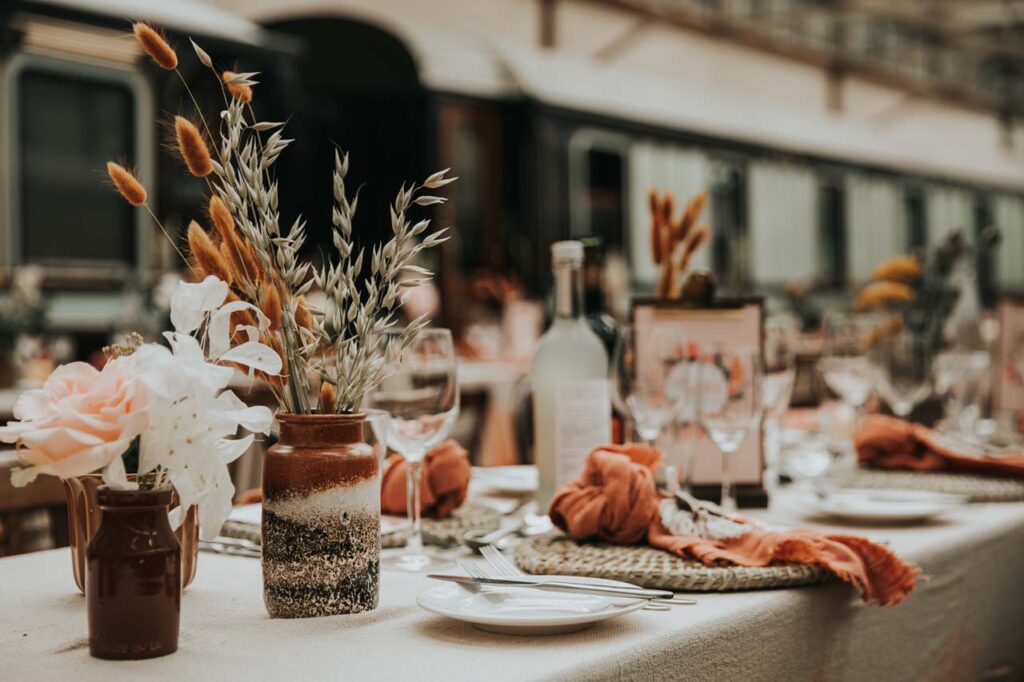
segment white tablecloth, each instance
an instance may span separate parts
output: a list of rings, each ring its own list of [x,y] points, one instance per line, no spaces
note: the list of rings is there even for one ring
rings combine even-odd
[[[256,560],[202,554],[197,579],[183,597],[180,651],[166,658],[134,662],[106,662],[87,655],[85,600],[74,590],[67,549],[0,560],[0,680],[188,680],[442,680],[446,682],[549,679],[710,680],[932,680],[1023,679],[1024,668],[1024,504],[974,505],[951,514],[946,520],[922,527],[843,529],[888,542],[900,554],[919,563],[929,576],[902,606],[886,609],[864,605],[843,585],[743,593],[698,595],[699,606],[674,608],[671,612],[638,612],[569,636],[523,638],[491,635],[418,609],[414,596],[430,584],[424,577],[384,572],[380,608],[368,614],[307,620],[270,620],[262,609],[259,564]],[[792,498],[784,497],[768,517],[778,522],[808,524],[795,514]]]

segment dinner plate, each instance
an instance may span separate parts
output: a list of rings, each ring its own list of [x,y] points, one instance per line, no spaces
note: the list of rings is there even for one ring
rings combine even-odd
[[[420,593],[416,602],[423,608],[433,613],[469,623],[481,630],[494,633],[516,635],[549,635],[571,633],[590,627],[598,622],[618,617],[643,608],[646,602],[639,599],[625,599],[539,591],[528,588],[488,588],[476,591],[455,583],[444,582]],[[543,576],[547,580],[554,580],[595,583],[612,586],[632,586],[618,581],[570,576]]]
[[[925,491],[890,489],[880,490],[858,489],[839,489],[825,492],[823,496],[815,495],[810,498],[812,510],[817,513],[849,521],[879,524],[886,523],[911,523],[928,521],[967,502],[967,497]]]
[[[539,485],[538,472],[536,467],[532,465],[515,465],[511,466],[489,467],[474,467],[472,473],[472,482],[483,490],[500,494],[511,495],[529,495],[535,492]]]

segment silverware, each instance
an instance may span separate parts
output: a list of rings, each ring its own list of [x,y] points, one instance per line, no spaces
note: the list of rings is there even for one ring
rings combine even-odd
[[[611,597],[622,597],[636,599],[669,599],[674,596],[672,592],[662,590],[632,589],[601,585],[576,583],[546,580],[532,580],[524,578],[491,578],[434,574],[428,574],[428,578],[459,583],[506,587],[521,587],[545,591],[575,593]]]
[[[536,580],[549,580],[551,579],[538,576],[529,576],[523,572],[508,559],[495,546],[488,546],[481,549],[482,554],[498,577],[508,577],[512,578],[527,577]],[[679,605],[696,605],[697,601],[690,598],[674,596],[672,598],[649,600],[653,604],[666,606]],[[579,584],[606,585],[604,583],[583,578],[579,580]],[[645,589],[637,585],[619,586],[623,589]],[[473,576],[478,574],[469,571]]]

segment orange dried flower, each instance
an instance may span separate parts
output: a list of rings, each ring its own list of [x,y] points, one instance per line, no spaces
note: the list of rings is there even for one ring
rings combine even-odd
[[[280,328],[283,314],[280,295],[277,288],[268,283],[264,283],[260,292],[260,298],[261,308],[270,322],[270,328],[272,331]]]
[[[217,247],[209,236],[195,221],[191,221],[187,233],[189,248],[192,258],[192,266],[194,271],[201,276],[213,275],[230,284],[232,280],[230,270],[224,261]]]
[[[881,307],[889,303],[898,302],[908,302],[914,300],[914,292],[912,288],[902,283],[887,281],[872,282],[862,289],[855,302],[855,309],[860,310],[877,307]]]
[[[214,195],[210,200],[209,207],[209,214],[212,222],[223,240],[228,240],[235,231],[235,223],[230,211],[226,205],[218,196]]]
[[[178,64],[178,60],[175,51],[158,32],[148,25],[142,22],[133,23],[133,33],[145,52],[161,67],[168,70],[174,70]]]
[[[181,116],[175,116],[175,133],[179,150],[190,172],[197,177],[204,177],[212,172],[213,168],[210,153],[201,133],[195,125]]]
[[[112,162],[108,162],[106,167],[109,176],[116,189],[127,202],[133,206],[137,207],[145,204],[147,199],[147,194],[145,189],[132,173],[119,164]]]
[[[247,104],[251,103],[253,96],[252,88],[248,85],[228,82],[238,74],[229,70],[222,73],[222,79],[225,84],[228,91],[233,97]]]
[[[296,323],[302,328],[311,331],[313,330],[313,322],[312,315],[307,306],[303,297],[299,297],[297,300],[295,314]]]
[[[331,414],[335,412],[336,398],[336,394],[332,385],[325,381],[321,385],[318,412],[325,414]]]
[[[920,261],[915,256],[900,256],[891,258],[879,264],[873,272],[873,279],[882,280],[907,283],[919,279],[922,270]]]

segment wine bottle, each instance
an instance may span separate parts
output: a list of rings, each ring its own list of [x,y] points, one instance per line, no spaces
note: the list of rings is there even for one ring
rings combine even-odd
[[[610,442],[610,402],[608,388],[608,355],[601,341],[590,328],[583,314],[582,285],[583,244],[578,241],[563,241],[552,244],[552,262],[555,285],[554,317],[548,329],[541,338],[534,355],[531,376],[533,392],[534,451],[540,477],[537,501],[540,508],[545,509],[556,489],[579,474],[588,453],[596,446]]]

